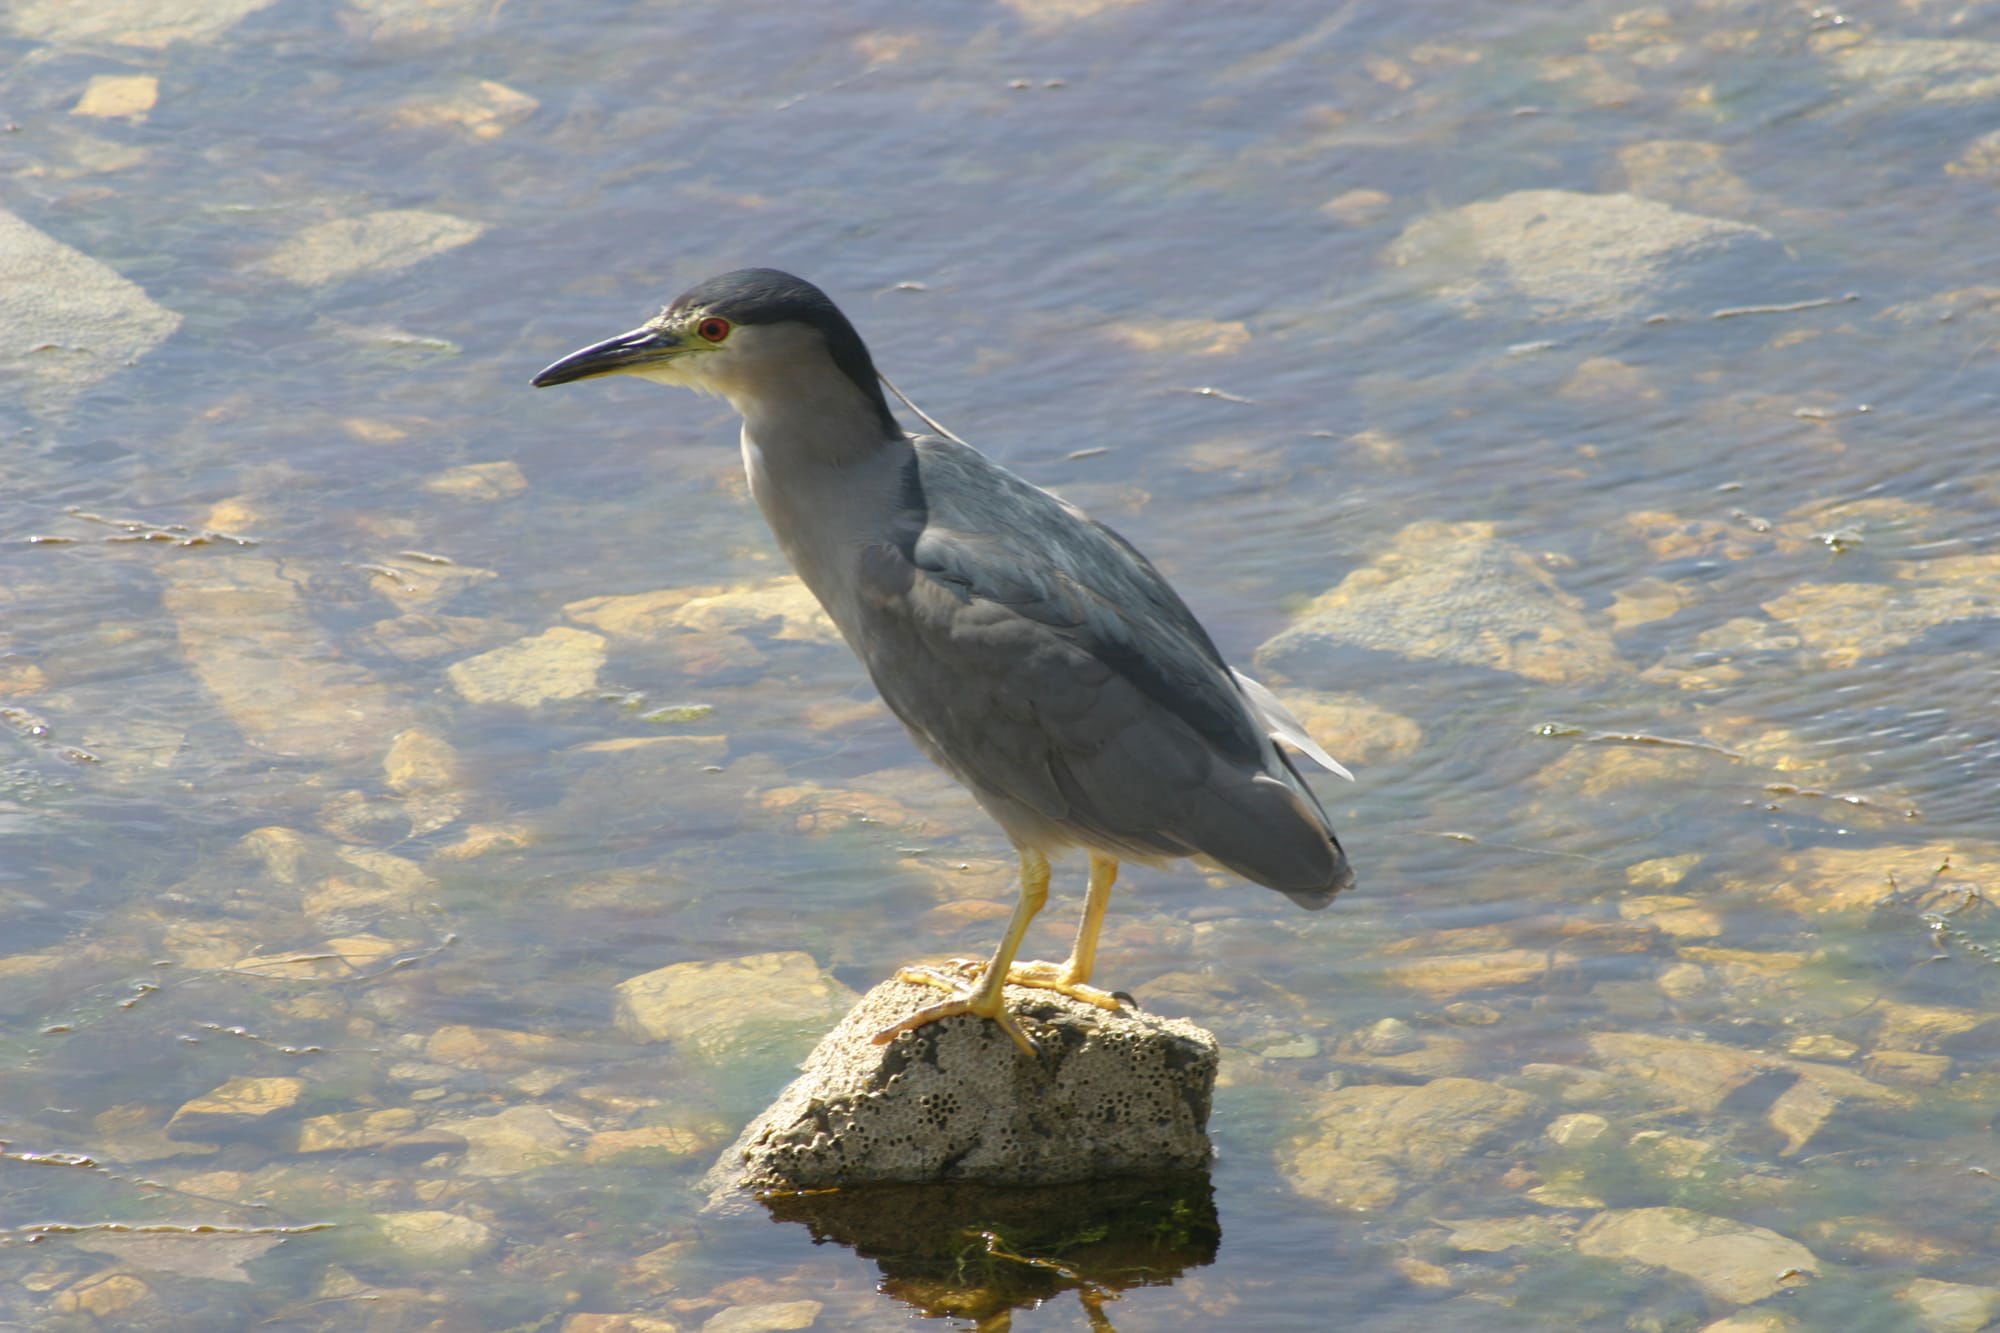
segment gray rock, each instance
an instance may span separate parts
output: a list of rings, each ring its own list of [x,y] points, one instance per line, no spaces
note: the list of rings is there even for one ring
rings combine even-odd
[[[889,1183],[968,1181],[1000,1185],[1037,1185],[1195,1169],[1209,1161],[1212,1150],[1205,1131],[1219,1055],[1214,1037],[1186,1020],[1164,1019],[1130,1008],[1105,1011],[1047,991],[1013,988],[1008,1006],[1043,1049],[1040,1062],[1020,1054],[997,1025],[967,1016],[940,1020],[876,1046],[871,1036],[941,997],[937,989],[893,979],[873,988],[807,1059],[802,1073],[721,1157],[706,1182],[710,1192],[793,1190]]]
[[[1323,671],[1322,663],[1344,645],[1509,672],[1550,684],[1602,679],[1629,671],[1605,630],[1526,551],[1497,537],[1492,523],[1423,521],[1407,525],[1377,559],[1310,603],[1296,622],[1264,644],[1255,655],[1260,667],[1309,683]]]
[[[4,209],[0,209],[0,269],[9,275],[0,286],[0,370],[25,378],[11,391],[39,410],[59,410],[93,385],[152,350],[179,326],[182,316],[152,300],[143,289],[104,264],[50,236]]]
[[[1624,193],[1596,194],[1557,190],[1525,190],[1438,213],[1412,223],[1384,252],[1386,262],[1425,276],[1437,295],[1475,316],[1495,309],[1514,316],[1523,306],[1540,318],[1613,319],[1648,314],[1684,287],[1692,269],[1725,259],[1761,276],[1783,253],[1771,235],[1754,226],[1684,212],[1659,202]]]

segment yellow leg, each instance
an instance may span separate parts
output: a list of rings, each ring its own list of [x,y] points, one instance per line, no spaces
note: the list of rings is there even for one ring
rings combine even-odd
[[[1026,1055],[1038,1056],[1037,1048],[1004,1007],[1004,990],[1016,954],[1032,920],[1046,902],[1051,868],[1045,856],[1030,848],[1020,848],[1020,895],[1002,940],[991,961],[986,966],[977,987],[920,1010],[892,1026],[875,1033],[874,1042],[882,1045],[899,1034],[952,1015],[969,1014],[994,1020]],[[902,979],[938,985],[938,978],[917,972]]]
[[[1098,939],[1108,905],[1110,893],[1118,873],[1120,863],[1111,857],[1093,852],[1090,859],[1090,875],[1084,911],[1070,957],[1064,966],[1062,980],[1071,985],[1087,984],[1093,972]]]
[[[1036,961],[1013,966],[1007,981],[1011,984],[1052,990],[1098,1007],[1113,1010],[1120,1008],[1118,1000],[1108,992],[1086,984],[1093,973],[1098,939],[1120,864],[1114,857],[1093,852],[1090,859],[1090,878],[1083,913],[1070,957],[1061,966]]]

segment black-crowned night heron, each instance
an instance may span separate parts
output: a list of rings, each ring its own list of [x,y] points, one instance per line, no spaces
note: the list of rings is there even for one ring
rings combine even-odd
[[[906,433],[895,420],[866,347],[843,313],[815,286],[773,269],[748,269],[718,276],[687,291],[640,328],[565,356],[533,378],[540,387],[622,372],[725,397],[742,416],[741,448],[751,491],[784,552],[868,670],[880,694],[926,754],[966,786],[1014,843],[1020,862],[1019,898],[1001,943],[975,984],[947,974],[906,970],[902,975],[956,992],[876,1036],[878,1041],[947,1016],[969,1013],[996,1021],[1025,1053],[1036,1048],[1005,1008],[1005,984],[1049,989],[1111,1009],[1114,996],[1089,986],[1100,928],[1119,863],[1192,857],[1283,892],[1301,906],[1318,910],[1354,880],[1326,814],[1279,742],[1346,776],[1267,690],[1227,665],[1200,624],[1157,570],[1116,533],[953,439]],[[1051,856],[1074,846],[1087,850],[1091,868],[1082,921],[1066,963],[1015,962],[1024,933],[1047,898]]]

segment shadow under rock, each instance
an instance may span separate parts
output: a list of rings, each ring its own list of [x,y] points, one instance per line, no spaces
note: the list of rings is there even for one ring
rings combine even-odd
[[[1034,1307],[1074,1289],[1094,1330],[1115,1328],[1103,1306],[1126,1289],[1170,1284],[1185,1271],[1213,1263],[1220,1247],[1221,1229],[1209,1175],[1201,1173],[1051,1186],[1002,1188],[958,1184],[885,1186],[765,1195],[760,1200],[775,1221],[805,1224],[816,1243],[837,1242],[879,1265],[882,1291],[927,1316],[973,1320],[981,1330],[1005,1330],[1012,1310]]]

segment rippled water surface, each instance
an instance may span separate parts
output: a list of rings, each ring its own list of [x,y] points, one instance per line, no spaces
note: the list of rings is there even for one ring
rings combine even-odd
[[[2000,5],[1218,4],[1176,0],[1013,0],[958,5],[15,0],[0,21],[0,1323],[33,1328],[870,1329],[932,1316],[969,1329],[1975,1328],[2000,1315],[2000,919],[2000,443]],[[1277,686],[1359,780],[1320,784],[1362,882],[1323,914],[1189,867],[1129,874],[1106,927],[1100,977],[1221,1040],[1211,1174],[1014,1206],[921,1194],[873,1210],[705,1212],[696,1181],[845,1003],[908,960],[990,950],[1011,898],[1009,849],[969,799],[927,769],[794,584],[743,488],[728,406],[630,381],[530,390],[534,370],[639,321],[699,278],[752,263],[798,271],[838,299],[902,389],[985,451],[1117,527],[1168,571],[1229,656]],[[774,954],[828,999],[720,1048],[643,1040],[618,987],[658,968]],[[1081,892],[1069,866],[1029,949],[1059,955]]]

